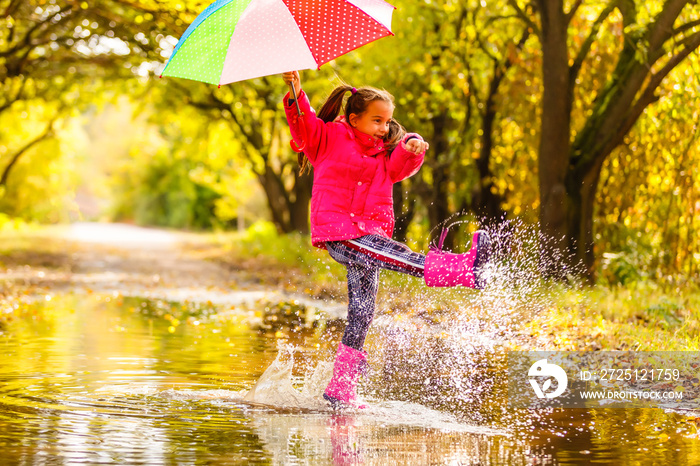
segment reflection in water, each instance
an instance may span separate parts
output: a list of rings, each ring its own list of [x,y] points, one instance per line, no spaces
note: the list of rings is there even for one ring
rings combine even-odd
[[[106,296],[69,295],[25,306],[0,336],[0,443],[3,464],[353,464],[518,464],[700,464],[700,443],[695,425],[682,415],[655,410],[562,410],[547,412],[509,410],[502,385],[502,358],[495,351],[485,354],[442,338],[417,338],[394,329],[374,337],[374,371],[363,387],[370,409],[333,412],[320,400],[331,366],[323,348],[332,348],[336,336],[303,324],[287,334],[293,346],[277,345],[277,328],[264,330],[243,318],[218,319],[215,310],[192,305]]]
[[[328,420],[332,449],[333,464],[338,465],[351,465],[365,462],[363,453],[364,447],[359,438],[358,431],[359,423],[354,416],[342,415],[333,416]]]

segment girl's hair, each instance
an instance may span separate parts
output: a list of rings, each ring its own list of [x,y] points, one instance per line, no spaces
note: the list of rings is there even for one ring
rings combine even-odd
[[[371,87],[363,87],[356,89],[346,84],[342,84],[334,89],[320,109],[317,116],[325,122],[330,122],[335,120],[340,114],[345,96],[346,92],[352,92],[345,102],[344,111],[345,120],[349,122],[351,114],[359,115],[366,111],[370,103],[374,101],[381,101],[389,103],[394,107],[394,98],[389,92]],[[383,140],[387,150],[392,151],[399,143],[406,134],[405,128],[392,118],[389,125],[389,129]],[[308,160],[303,154],[299,154],[298,159],[301,175],[310,170]]]

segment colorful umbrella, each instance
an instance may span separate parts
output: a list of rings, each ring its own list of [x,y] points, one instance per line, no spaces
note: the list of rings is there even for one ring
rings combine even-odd
[[[377,39],[391,35],[391,17],[395,7],[381,0],[218,0],[206,8],[188,28],[180,39],[161,75],[190,79],[220,85],[252,78],[282,73],[287,71],[317,68],[339,56]]]

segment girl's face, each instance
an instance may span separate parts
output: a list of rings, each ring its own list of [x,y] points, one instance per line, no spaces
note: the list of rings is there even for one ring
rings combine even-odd
[[[375,100],[370,102],[365,111],[359,114],[351,113],[349,116],[349,122],[351,126],[364,133],[382,140],[389,130],[389,124],[392,118],[394,107],[392,103],[379,100]]]

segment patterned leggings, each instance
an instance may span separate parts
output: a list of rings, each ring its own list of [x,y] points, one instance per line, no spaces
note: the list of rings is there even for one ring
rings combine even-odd
[[[325,242],[326,246],[332,258],[347,267],[348,293],[349,301],[347,326],[341,342],[345,345],[361,351],[374,314],[378,287],[379,269],[385,269],[401,272],[417,277],[424,277],[425,255],[413,251],[406,245],[385,237],[374,235],[367,235],[354,239],[341,241]]]

